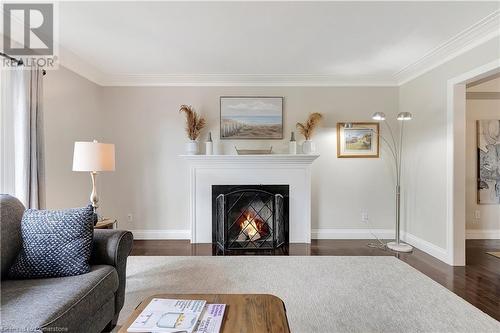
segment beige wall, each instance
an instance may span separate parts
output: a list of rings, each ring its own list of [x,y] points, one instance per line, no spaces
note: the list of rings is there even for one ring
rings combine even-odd
[[[500,205],[477,205],[477,142],[476,121],[483,119],[500,119],[500,99],[496,100],[484,100],[468,99],[466,106],[466,115],[467,119],[466,126],[466,228],[473,231],[480,230],[496,230],[500,231]],[[475,218],[475,211],[480,211],[480,219]]]
[[[47,208],[65,208],[86,205],[89,201],[89,196],[91,189],[90,176],[86,173],[72,172],[73,147],[74,141],[82,141],[103,138],[103,127],[101,122],[102,114],[100,107],[101,88],[97,85],[78,75],[62,67],[58,70],[48,71],[44,79],[44,116],[45,138],[46,168],[46,180]]]
[[[447,166],[446,162],[447,146],[447,81],[466,72],[500,58],[500,39],[495,38],[422,75],[400,87],[399,98],[400,111],[408,111],[414,113],[414,119],[408,126],[406,157],[404,181],[404,193],[405,229],[412,234],[440,248],[447,249],[447,232],[446,228],[447,218]]]
[[[122,227],[137,230],[189,230],[188,213],[188,180],[187,163],[177,156],[183,153],[186,139],[184,131],[184,117],[178,111],[180,104],[191,104],[208,120],[208,129],[203,132],[202,139],[206,138],[209,129],[212,133],[220,152],[233,153],[233,145],[251,147],[272,145],[277,152],[286,152],[290,133],[297,121],[303,121],[310,112],[323,112],[326,120],[314,139],[321,156],[314,164],[312,170],[313,228],[367,228],[360,221],[360,213],[366,210],[375,228],[392,228],[394,219],[393,186],[390,163],[384,151],[381,159],[336,159],[336,135],[335,128],[337,121],[357,121],[370,119],[371,113],[381,111],[394,116],[397,108],[397,88],[360,88],[252,87],[104,87],[102,91],[102,121],[105,129],[102,134],[106,141],[116,143],[117,163],[116,172],[103,175],[102,208],[108,214],[118,218]],[[219,99],[220,95],[275,96],[284,96],[285,141],[226,141],[221,146],[219,139]],[[133,214],[134,221],[127,221],[127,213]]]

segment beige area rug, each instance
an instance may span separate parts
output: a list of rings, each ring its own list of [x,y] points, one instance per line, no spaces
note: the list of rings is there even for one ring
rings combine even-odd
[[[418,271],[394,257],[341,257],[337,256],[303,257],[242,256],[238,257],[129,257],[127,272],[127,283],[125,304],[118,323],[123,322],[142,299],[157,293],[267,293],[276,295],[284,301],[291,330],[296,333],[367,332],[500,332],[500,323]]]
[[[486,252],[486,253],[496,257],[499,258],[500,258],[500,252]]]

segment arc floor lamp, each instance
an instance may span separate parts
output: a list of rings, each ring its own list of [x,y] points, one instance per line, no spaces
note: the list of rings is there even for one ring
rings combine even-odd
[[[395,201],[396,207],[395,241],[386,243],[385,246],[390,249],[397,252],[410,252],[414,249],[411,245],[401,242],[400,235],[401,211],[401,182],[402,164],[404,129],[405,122],[411,120],[413,117],[411,113],[407,112],[400,112],[397,116],[397,120],[401,122],[399,128],[399,142],[396,141],[393,130],[389,123],[386,120],[386,115],[382,112],[377,112],[373,114],[372,119],[378,121],[383,122],[388,129],[390,135],[389,139],[379,133],[376,133],[378,137],[382,139],[390,151],[395,165],[396,175]],[[352,126],[352,124],[347,123],[346,127]]]

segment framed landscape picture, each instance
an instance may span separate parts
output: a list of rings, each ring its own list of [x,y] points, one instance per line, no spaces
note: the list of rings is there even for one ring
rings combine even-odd
[[[379,123],[375,122],[367,122],[365,123],[348,123],[352,126],[345,127],[346,123],[337,123],[337,157],[342,158],[379,158],[379,142],[378,138],[379,128]]]
[[[477,120],[477,127],[477,177],[478,181],[477,190],[477,204],[500,204],[500,118],[493,120]]]
[[[220,139],[283,139],[283,97],[226,97],[220,97]]]

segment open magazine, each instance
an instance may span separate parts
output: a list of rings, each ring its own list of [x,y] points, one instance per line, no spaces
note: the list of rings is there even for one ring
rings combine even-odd
[[[137,318],[132,325],[128,328],[127,332],[148,332],[169,333],[178,332],[193,333],[195,328],[198,323],[201,314],[205,308],[206,300],[200,300],[161,299],[153,298]]]

